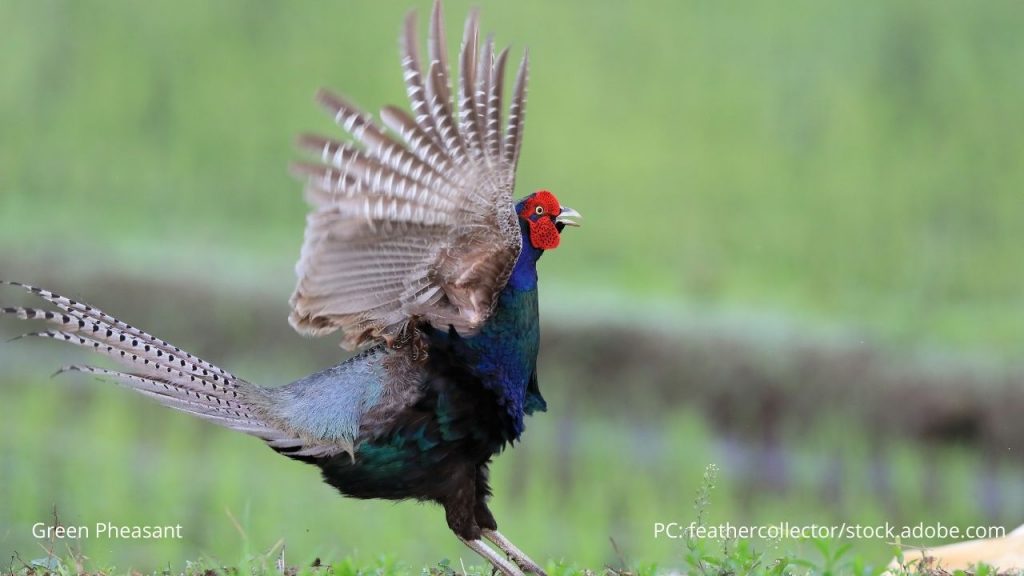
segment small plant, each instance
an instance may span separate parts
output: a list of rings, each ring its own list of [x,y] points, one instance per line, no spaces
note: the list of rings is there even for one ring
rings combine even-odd
[[[710,551],[705,541],[696,537],[693,531],[688,531],[686,538],[687,552],[684,559],[691,570],[705,576],[743,576],[766,571],[778,575],[787,574],[786,568],[792,563],[785,559],[778,560],[766,569],[764,565],[764,553],[756,550],[749,541],[724,538],[720,539],[720,548],[717,554]],[[709,464],[705,469],[700,487],[694,502],[696,516],[695,527],[699,529],[705,527],[712,493],[717,484],[719,468],[716,464]]]
[[[879,576],[885,572],[884,567],[868,564],[862,559],[851,555],[852,544],[828,539],[812,539],[807,541],[819,552],[820,559],[816,560],[798,557],[788,551],[771,560],[765,552],[757,549],[750,540],[721,537],[717,547],[709,546],[707,541],[696,537],[693,531],[689,531],[686,540],[687,551],[683,559],[692,573],[702,576],[801,576],[805,575],[822,576]],[[705,528],[712,493],[717,483],[719,468],[712,464],[706,467],[694,504],[696,515],[695,528]],[[888,571],[889,576],[912,576],[907,571]],[[933,573],[948,576],[948,573]]]
[[[434,567],[425,567],[423,570],[423,576],[457,576],[458,573],[452,568],[449,559],[445,558],[438,562]]]

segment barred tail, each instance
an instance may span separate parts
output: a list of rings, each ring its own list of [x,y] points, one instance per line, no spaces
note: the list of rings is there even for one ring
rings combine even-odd
[[[76,371],[111,379],[168,407],[191,414],[226,427],[253,435],[272,443],[282,437],[281,431],[262,417],[253,402],[259,395],[260,389],[228,372],[183,350],[117,319],[90,305],[72,300],[42,289],[15,282],[0,282],[7,285],[18,286],[42,298],[57,308],[60,312],[39,308],[17,307],[0,307],[0,313],[28,320],[44,320],[56,328],[25,334],[19,337],[40,337],[67,342],[90,349],[117,362],[126,368],[124,372],[85,365],[66,366],[57,372]]]

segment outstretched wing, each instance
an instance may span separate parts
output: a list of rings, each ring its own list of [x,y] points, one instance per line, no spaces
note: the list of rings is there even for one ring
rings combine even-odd
[[[296,270],[298,282],[291,299],[290,324],[302,334],[321,335],[340,330],[344,333],[343,347],[355,348],[378,339],[394,340],[411,320],[421,319],[440,327],[454,326],[461,333],[473,333],[488,318],[522,248],[512,195],[524,121],[527,69],[525,54],[518,71],[506,126],[501,117],[503,85],[508,50],[495,54],[491,38],[480,47],[477,11],[469,13],[460,54],[457,107],[452,92],[439,2],[432,11],[428,44],[428,66],[424,70],[417,46],[415,13],[408,14],[401,39],[403,71],[412,113],[388,105],[379,114],[385,128],[342,98],[321,90],[317,97],[352,139],[344,142],[316,136],[301,136],[300,146],[320,155],[320,162],[296,165],[296,170],[307,178],[306,195],[314,209],[308,216],[304,243]]]

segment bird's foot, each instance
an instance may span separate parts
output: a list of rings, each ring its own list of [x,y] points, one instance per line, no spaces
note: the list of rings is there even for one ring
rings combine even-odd
[[[537,576],[547,576],[544,570],[535,562],[519,549],[509,540],[499,532],[495,530],[484,529],[482,532],[484,537],[492,542],[508,555],[509,558],[520,568],[525,572],[533,573]]]
[[[512,562],[498,553],[481,540],[467,540],[460,538],[465,545],[492,564],[495,569],[505,576],[525,576],[523,572]]]

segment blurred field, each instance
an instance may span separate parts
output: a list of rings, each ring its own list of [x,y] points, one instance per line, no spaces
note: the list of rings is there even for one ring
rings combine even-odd
[[[1021,112],[1024,7],[1011,0],[986,3],[847,3],[804,1],[743,9],[722,3],[483,3],[486,28],[534,52],[529,129],[519,181],[524,192],[547,186],[586,215],[589,229],[545,265],[547,282],[569,284],[574,291],[624,293],[636,308],[654,296],[698,306],[744,306],[827,320],[848,319],[902,341],[932,341],[1016,353],[1024,339],[1024,271],[1015,265],[1024,217]],[[18,252],[73,238],[81,257],[122,268],[128,253],[140,264],[164,256],[217,268],[242,256],[258,258],[274,283],[288,284],[287,268],[297,251],[303,206],[285,168],[299,130],[330,131],[329,121],[310,101],[318,85],[342,90],[370,109],[403,96],[395,42],[406,3],[311,2],[304,5],[184,2],[76,4],[44,1],[4,3],[0,31],[10,49],[2,51],[0,224],[5,244]],[[449,2],[452,47],[467,2]],[[86,230],[76,224],[83,213],[93,216]]]
[[[1020,400],[1024,317],[1024,272],[1018,252],[1024,238],[1024,38],[1024,5],[1010,0],[980,3],[796,1],[746,6],[714,2],[531,2],[481,2],[485,27],[519,51],[529,45],[533,67],[519,192],[546,187],[587,218],[541,266],[545,327],[567,368],[546,358],[542,383],[552,411],[532,420],[526,442],[498,459],[496,511],[504,530],[539,557],[566,557],[593,565],[616,560],[609,535],[634,559],[670,562],[681,557],[682,544],[649,537],[653,521],[692,519],[692,499],[707,462],[723,465],[723,486],[711,508],[719,521],[924,521],[1022,523],[1020,443],[1003,428]],[[369,109],[403,99],[396,41],[403,13],[416,2],[205,3],[189,2],[4,2],[0,13],[0,277],[42,282],[107,309],[262,384],[283,383],[338,359],[332,342],[302,342],[284,323],[306,206],[286,169],[297,132],[333,132],[310,98],[318,86],[334,87]],[[319,484],[314,469],[280,459],[259,444],[159,410],[106,384],[44,377],[74,355],[39,342],[0,345],[0,556],[33,555],[28,527],[57,505],[64,523],[187,521],[185,542],[87,544],[86,553],[105,562],[150,569],[205,553],[224,559],[286,539],[292,555],[392,555],[414,565],[461,554],[434,507],[344,501]],[[857,394],[864,342],[910,375],[878,371],[870,381],[907,389],[907,426],[877,418],[872,404],[887,388]],[[827,356],[820,374],[837,376],[861,408],[847,409],[839,386],[816,392],[793,342],[831,343],[855,353]],[[920,435],[915,421],[970,403],[973,393],[1004,412],[971,412],[967,429]],[[691,372],[643,351],[681,332],[677,356],[702,367]],[[468,2],[446,2],[453,49]],[[788,390],[767,414],[754,400],[780,382]],[[784,483],[772,484],[773,448],[785,452]],[[597,348],[573,347],[575,339],[603,339]],[[755,341],[757,353],[744,357],[737,342]],[[236,516],[248,537],[244,543],[225,510]],[[0,335],[15,335],[23,327],[4,322]],[[882,543],[865,543],[866,549],[884,558]],[[783,418],[766,429],[766,414]]]

